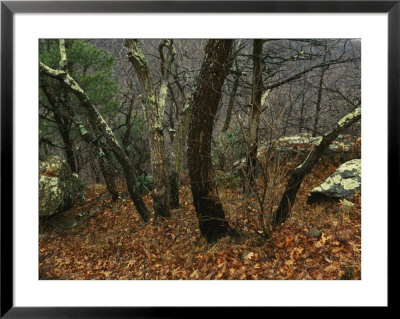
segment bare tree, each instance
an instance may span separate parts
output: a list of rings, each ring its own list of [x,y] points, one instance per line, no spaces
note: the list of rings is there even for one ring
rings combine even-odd
[[[269,46],[263,50],[263,45],[260,44],[262,40],[254,40],[252,60],[253,60],[253,79],[251,83],[252,97],[251,108],[251,112],[249,116],[249,129],[247,163],[246,173],[248,174],[247,179],[252,185],[254,182],[254,169],[257,163],[256,157],[257,151],[258,134],[260,123],[260,115],[264,110],[257,106],[265,103],[261,101],[264,93],[265,98],[271,96],[270,92],[300,79],[312,72],[320,70],[321,89],[318,90],[316,105],[316,113],[314,117],[314,127],[318,126],[318,122],[320,118],[323,79],[327,71],[332,67],[347,63],[352,63],[359,58],[346,55],[346,40],[341,50],[335,55],[329,53],[332,48],[328,48],[328,42],[316,40],[315,41],[303,40],[279,40],[270,39],[262,41]],[[314,52],[314,47],[318,47],[326,48],[321,52]],[[331,46],[334,47],[338,41],[332,41]],[[293,111],[289,106],[289,112]]]
[[[191,102],[192,113],[188,141],[188,163],[192,194],[201,233],[205,237],[208,242],[212,242],[225,235],[229,234],[231,230],[220,201],[215,191],[215,187],[211,170],[212,166],[211,157],[211,141],[215,115],[221,98],[221,90],[227,74],[232,64],[232,40],[209,40],[206,46],[205,51],[204,60],[198,78],[197,86]]]
[[[55,89],[51,83],[41,84],[41,88],[45,95],[49,104],[49,107],[53,113],[54,119],[64,144],[64,149],[68,165],[70,166],[72,172],[78,172],[75,157],[73,145],[73,141],[71,137],[70,132],[72,124],[71,119],[62,112],[63,104],[68,103],[68,98],[64,91],[63,92],[64,88],[61,88],[57,96],[54,91]]]
[[[262,50],[264,41],[261,39],[255,39],[253,42],[253,72],[251,106],[251,112],[249,122],[249,133],[248,144],[246,173],[248,178],[249,186],[253,186],[255,179],[255,168],[257,161],[258,140],[259,134],[259,126],[261,110],[261,104],[263,84],[262,78],[263,72],[263,63]]]
[[[124,43],[128,50],[128,58],[134,67],[142,89],[143,94],[142,99],[145,112],[151,152],[151,162],[153,178],[153,188],[152,192],[154,211],[157,216],[170,217],[169,186],[167,175],[164,145],[163,127],[164,113],[172,64],[175,56],[175,50],[171,40],[166,40],[161,42],[159,48],[159,52],[161,59],[161,67],[162,81],[158,97],[155,90],[151,72],[141,48],[140,43],[136,40],[125,40]],[[169,54],[165,58],[163,50],[165,46],[168,50]]]
[[[88,131],[81,120],[78,114],[74,111],[72,107],[69,107],[70,114],[74,121],[74,124],[78,132],[81,137],[87,144],[90,148],[99,165],[102,174],[108,191],[111,196],[112,200],[115,201],[119,198],[119,194],[116,185],[115,175],[112,168],[112,162],[111,155],[108,150],[108,149],[103,146],[99,138]]]
[[[97,109],[92,103],[89,97],[67,71],[67,57],[65,47],[65,43],[62,39],[59,41],[60,45],[60,55],[61,57],[58,69],[53,69],[41,62],[39,64],[39,71],[42,73],[59,80],[77,97],[80,102],[81,106],[87,110],[89,119],[92,125],[96,127],[102,134],[106,140],[109,146],[120,163],[124,171],[127,188],[133,202],[144,222],[149,222],[150,214],[145,205],[136,188],[136,173],[127,156],[116,139],[113,133]]]
[[[322,137],[321,141],[312,149],[305,160],[290,173],[288,182],[286,188],[279,205],[273,216],[273,225],[279,225],[285,221],[290,214],[292,206],[295,200],[298,191],[305,176],[311,172],[311,171],[317,163],[324,151],[328,148],[332,141],[336,139],[338,135],[351,125],[360,120],[361,116],[361,108],[357,107],[353,112],[346,115],[339,121],[334,129]]]

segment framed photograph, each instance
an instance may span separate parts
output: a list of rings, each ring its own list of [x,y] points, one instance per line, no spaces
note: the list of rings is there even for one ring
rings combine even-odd
[[[278,307],[389,307],[388,239],[389,211],[393,210],[399,163],[400,1],[1,1],[1,318],[59,317],[98,318],[162,318],[189,317],[191,313],[225,315],[229,311],[269,311]]]

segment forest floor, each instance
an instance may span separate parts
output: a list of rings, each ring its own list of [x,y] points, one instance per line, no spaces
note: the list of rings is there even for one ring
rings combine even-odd
[[[57,227],[53,217],[40,223],[39,248],[39,278],[43,280],[100,279],[146,280],[211,279],[239,280],[284,279],[334,280],[338,279],[361,280],[361,196],[359,192],[352,201],[357,204],[351,208],[344,207],[341,203],[308,206],[306,202],[309,191],[324,181],[336,168],[332,165],[320,163],[304,181],[292,210],[292,215],[284,224],[273,231],[269,240],[263,237],[257,223],[258,219],[257,202],[254,198],[244,201],[241,188],[232,188],[227,185],[219,186],[219,193],[228,219],[245,235],[238,239],[224,238],[209,246],[200,234],[188,182],[182,186],[180,192],[181,209],[172,211],[172,217],[157,223],[143,225],[131,201],[124,197],[115,202],[111,202],[104,185],[89,185],[85,202],[77,201],[74,207],[63,215],[66,220],[75,221],[67,228]],[[308,231],[312,228],[318,228],[322,233],[321,238],[309,238]],[[279,185],[274,186],[276,192],[282,194],[285,184],[283,179]],[[143,197],[150,211],[153,205],[149,194]]]

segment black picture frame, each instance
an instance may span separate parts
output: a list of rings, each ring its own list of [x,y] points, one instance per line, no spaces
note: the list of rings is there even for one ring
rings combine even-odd
[[[10,318],[170,318],[199,316],[212,314],[218,316],[228,316],[233,311],[237,315],[238,309],[215,308],[211,309],[207,307],[195,310],[190,307],[149,308],[143,307],[35,307],[31,308],[15,307],[13,301],[13,152],[13,17],[15,13],[124,13],[129,12],[144,13],[148,12],[169,13],[206,13],[210,12],[221,13],[226,12],[249,13],[265,12],[274,13],[388,13],[388,53],[388,153],[388,196],[389,212],[396,208],[394,201],[398,195],[396,186],[399,182],[399,157],[400,131],[399,118],[400,76],[400,0],[395,1],[1,1],[1,282],[1,317]],[[259,311],[261,308],[253,307],[252,311]],[[243,316],[249,316],[247,309]],[[303,312],[304,308],[295,310]]]

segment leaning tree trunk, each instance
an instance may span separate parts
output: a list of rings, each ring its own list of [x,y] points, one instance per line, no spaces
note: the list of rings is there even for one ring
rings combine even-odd
[[[132,64],[138,77],[143,93],[143,105],[149,137],[152,173],[153,177],[153,187],[152,194],[155,216],[170,217],[170,211],[169,184],[167,177],[167,173],[164,148],[163,122],[164,118],[164,111],[168,87],[168,80],[175,54],[172,44],[172,41],[168,40],[162,42],[159,48],[161,60],[161,66],[162,80],[158,100],[156,94],[150,69],[147,64],[146,59],[137,40],[125,40],[124,44],[128,49],[128,59]],[[163,52],[163,47],[167,47],[170,53],[165,61]]]
[[[190,124],[188,140],[188,164],[193,200],[199,224],[201,234],[206,238],[207,242],[214,242],[219,238],[229,234],[231,230],[225,216],[224,210],[215,190],[215,186],[211,172],[212,165],[211,158],[211,141],[215,114],[221,98],[221,90],[228,71],[232,64],[232,46],[233,40],[209,40],[206,46],[205,53],[205,57],[197,81],[197,85],[191,103],[192,114]]]
[[[116,139],[112,131],[96,108],[92,103],[88,96],[75,80],[71,76],[66,70],[67,60],[65,49],[64,41],[60,39],[60,52],[61,58],[60,65],[61,69],[53,69],[41,62],[39,64],[39,68],[40,72],[54,78],[59,80],[70,89],[80,102],[81,106],[87,110],[89,119],[103,135],[117,159],[120,163],[123,169],[126,181],[128,191],[135,206],[144,222],[149,222],[150,214],[138,192],[136,186],[137,177],[133,167],[130,162],[129,159]]]
[[[64,144],[64,149],[68,165],[73,173],[78,173],[75,161],[75,156],[73,148],[73,143],[71,139],[70,132],[71,124],[69,119],[62,114],[61,108],[65,101],[65,97],[62,98],[56,97],[53,87],[49,84],[41,87],[51,107],[57,127]]]
[[[116,185],[115,181],[115,177],[111,165],[111,157],[108,151],[102,147],[98,138],[89,133],[89,132],[85,127],[79,117],[70,106],[69,111],[74,120],[74,123],[82,139],[90,146],[91,146],[91,150],[99,165],[102,174],[106,184],[107,189],[113,201],[115,201],[119,198],[119,194]]]
[[[273,225],[281,225],[289,216],[298,191],[305,176],[310,173],[325,150],[328,148],[332,141],[336,139],[338,135],[351,125],[361,119],[361,108],[357,107],[353,112],[348,114],[340,120],[335,128],[326,135],[323,136],[319,144],[312,149],[302,164],[293,169],[290,175],[288,183],[279,205],[273,216]]]
[[[43,87],[42,88],[53,109],[54,116],[58,126],[65,125],[66,121],[70,122],[72,120],[77,129],[80,136],[85,142],[92,146],[91,150],[98,163],[106,184],[107,189],[113,201],[117,200],[119,196],[116,186],[114,176],[110,164],[110,157],[109,152],[102,148],[98,139],[87,131],[79,117],[74,111],[70,105],[68,105],[69,101],[65,98],[63,99],[63,103],[59,103],[58,99],[51,88]],[[66,140],[69,140],[69,130],[62,129],[59,127],[60,133],[63,137],[63,140],[66,148]],[[60,108],[63,104],[65,108],[69,112],[70,118],[62,115]],[[75,161],[73,161],[73,162],[75,166]]]
[[[262,77],[263,70],[262,65],[262,56],[263,40],[255,38],[253,46],[253,75],[251,113],[249,123],[249,136],[246,165],[246,173],[248,181],[248,186],[250,187],[254,186],[255,180],[255,170],[257,162],[258,140],[261,109],[262,90],[263,86]]]

